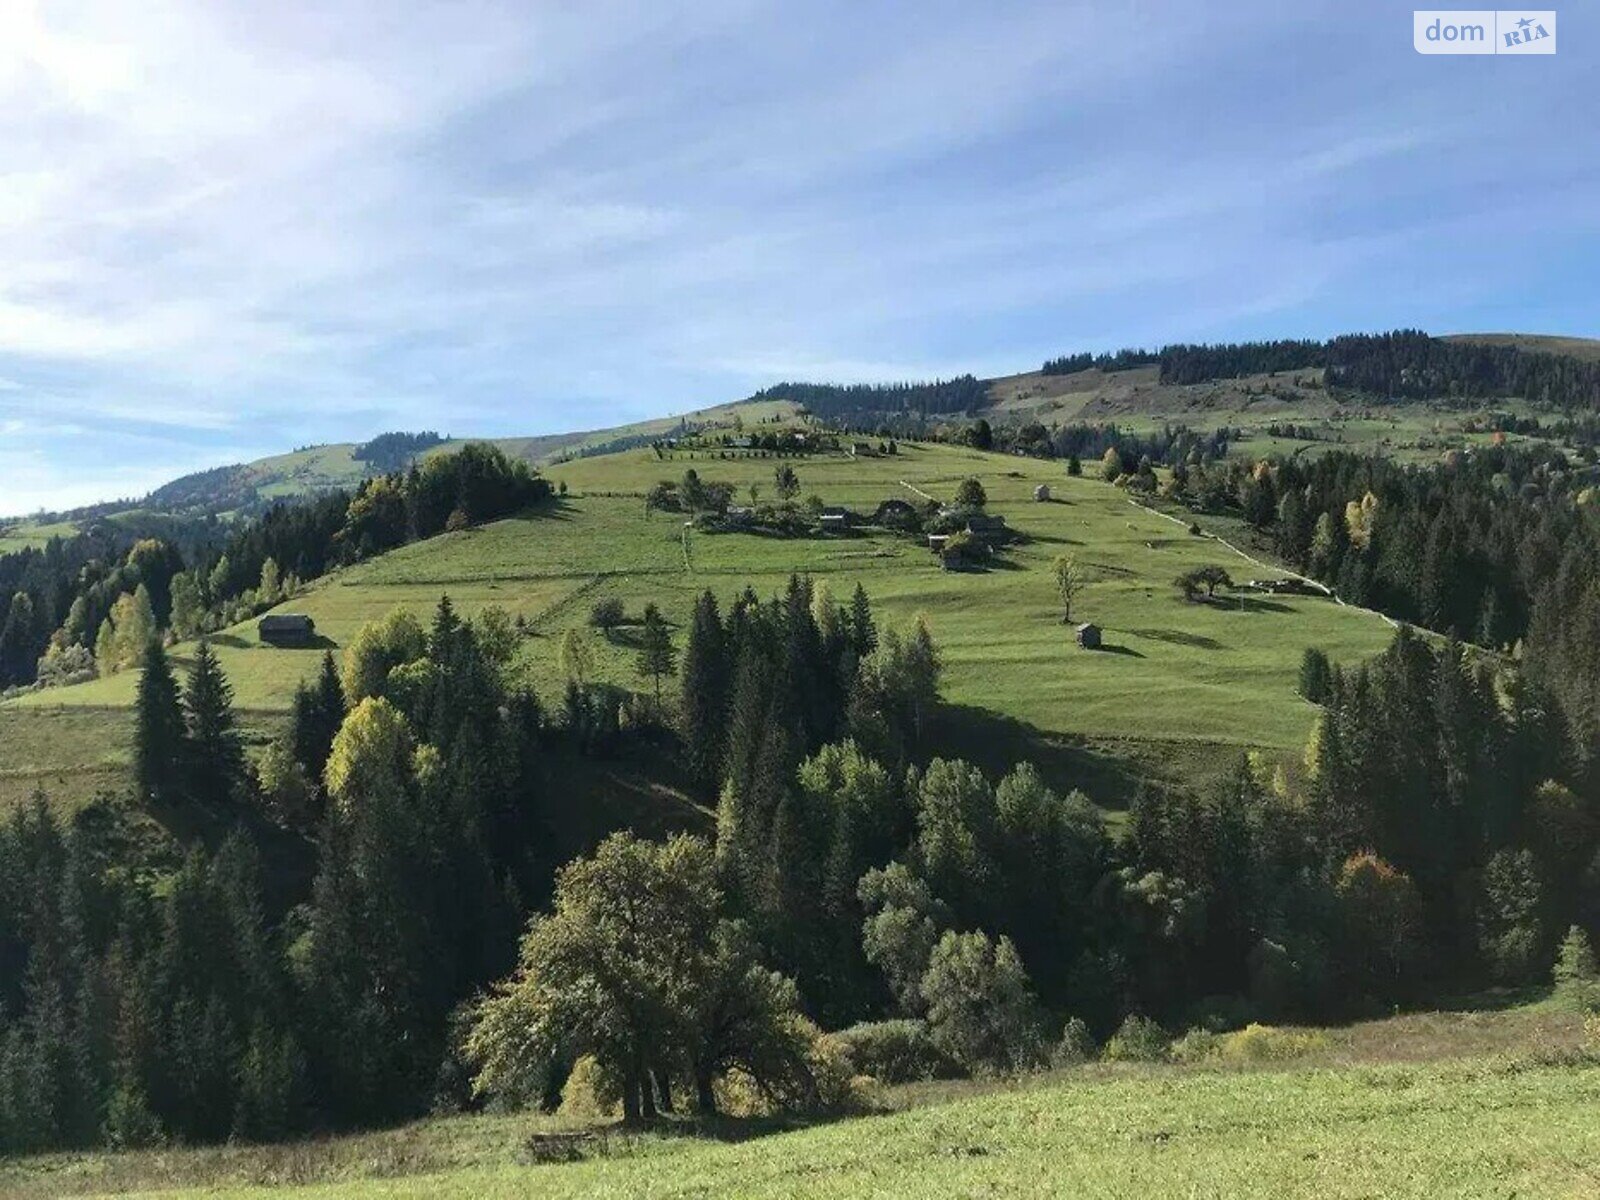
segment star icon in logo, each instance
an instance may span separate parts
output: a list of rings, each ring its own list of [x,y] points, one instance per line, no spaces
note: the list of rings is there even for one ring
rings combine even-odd
[[[1525,17],[1518,21],[1518,27],[1524,30],[1533,23],[1531,19]]]

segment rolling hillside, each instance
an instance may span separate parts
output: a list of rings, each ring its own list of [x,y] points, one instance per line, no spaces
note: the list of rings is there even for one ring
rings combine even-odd
[[[1138,778],[1193,779],[1219,769],[1246,747],[1293,755],[1302,747],[1314,710],[1293,692],[1301,652],[1314,644],[1346,663],[1381,649],[1391,632],[1379,616],[1314,596],[1282,596],[1212,604],[1183,603],[1171,583],[1180,572],[1209,562],[1225,565],[1238,579],[1273,573],[1095,480],[1068,478],[1061,463],[1015,458],[949,446],[905,444],[895,457],[830,456],[793,460],[806,492],[866,512],[886,498],[951,497],[961,478],[977,476],[998,513],[1027,538],[995,569],[977,574],[944,572],[920,541],[884,533],[822,539],[781,539],[749,533],[686,533],[679,514],[645,512],[644,494],[653,483],[693,467],[705,478],[771,490],[772,461],[677,454],[665,462],[643,449],[558,463],[548,471],[570,494],[549,511],[419,542],[330,576],[280,610],[309,613],[332,649],[396,605],[425,614],[445,592],[464,613],[499,604],[528,623],[522,667],[548,701],[559,697],[557,649],[564,628],[584,625],[596,599],[617,596],[634,615],[653,600],[682,631],[695,594],[710,587],[725,603],[748,584],[764,595],[779,591],[792,571],[807,572],[843,601],[859,582],[894,622],[926,614],[946,661],[945,697],[959,712],[948,749],[999,769],[1033,757],[1065,785],[1080,785],[1106,803],[1121,804]],[[0,797],[16,798],[38,784],[80,795],[113,780],[122,757],[137,674],[128,672],[84,684],[27,695],[0,709],[14,746],[0,766]],[[267,730],[287,708],[296,684],[315,669],[322,649],[286,650],[260,646],[252,623],[217,635],[214,645],[255,728]],[[1055,597],[1051,564],[1070,551],[1091,578],[1073,616],[1104,625],[1109,652],[1087,653],[1075,648]],[[595,639],[600,678],[640,686],[626,636]],[[101,728],[103,736],[62,738],[48,733],[60,713]],[[1052,486],[1052,502],[1035,502],[1032,490],[1042,481]]]

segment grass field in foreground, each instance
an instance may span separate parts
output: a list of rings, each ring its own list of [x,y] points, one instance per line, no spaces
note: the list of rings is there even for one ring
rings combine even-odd
[[[1317,597],[1260,597],[1185,604],[1171,584],[1177,573],[1207,562],[1222,563],[1239,579],[1268,572],[1172,521],[1134,506],[1123,492],[1096,480],[1068,478],[1062,465],[943,446],[907,446],[895,457],[854,459],[843,455],[794,461],[805,491],[868,513],[885,497],[952,496],[960,479],[975,474],[988,490],[990,506],[1028,539],[986,573],[945,573],[920,541],[884,534],[823,539],[779,539],[744,533],[686,535],[681,515],[644,512],[643,493],[658,478],[675,478],[691,465],[706,477],[771,490],[773,460],[678,456],[663,463],[646,449],[559,464],[550,475],[569,484],[570,497],[544,512],[414,544],[326,578],[285,609],[310,614],[331,649],[344,645],[363,624],[400,605],[425,616],[445,592],[465,614],[496,603],[531,623],[521,656],[528,678],[549,701],[560,694],[557,648],[564,628],[584,624],[595,599],[616,595],[633,615],[653,600],[676,625],[680,647],[694,596],[709,586],[726,602],[748,583],[764,596],[782,590],[791,571],[808,573],[842,603],[861,582],[886,621],[904,625],[923,612],[945,657],[949,752],[968,754],[996,770],[1022,758],[1038,758],[1063,783],[1109,784],[1086,761],[1133,761],[1140,772],[1173,779],[1213,771],[1244,747],[1297,753],[1314,711],[1293,691],[1303,648],[1321,645],[1336,661],[1353,662],[1382,648],[1391,632],[1378,616]],[[259,644],[252,621],[213,639],[242,709],[265,714],[286,711],[295,685],[315,669],[322,650],[277,650]],[[12,715],[89,708],[111,713],[131,707],[138,675],[126,672],[74,687],[31,694],[0,708],[0,745]],[[1051,567],[1064,551],[1074,554],[1091,579],[1073,614],[1104,626],[1107,650],[1080,651],[1061,622]],[[593,636],[599,678],[639,687],[628,630],[611,639]],[[71,771],[106,757],[106,744],[44,737],[38,770]],[[1050,503],[1031,498],[1040,481],[1053,487]],[[173,650],[180,667],[194,651],[186,644]],[[17,764],[0,748],[0,772]]]
[[[137,1193],[182,1198],[351,1197],[360,1200],[404,1197],[959,1196],[1228,1197],[1581,1197],[1600,1191],[1600,1068],[1563,1056],[1577,1041],[1577,1018],[1537,1006],[1505,1013],[1421,1013],[1326,1032],[1325,1048],[1306,1060],[1260,1067],[1092,1066],[1011,1082],[912,1085],[882,1094],[883,1113],[785,1132],[731,1121],[712,1129],[670,1124],[637,1134],[601,1124],[579,1148],[584,1160],[564,1165],[534,1162],[533,1138],[586,1128],[570,1118],[524,1114],[439,1118],[392,1130],[287,1145],[43,1156],[0,1166],[0,1194],[31,1198]]]

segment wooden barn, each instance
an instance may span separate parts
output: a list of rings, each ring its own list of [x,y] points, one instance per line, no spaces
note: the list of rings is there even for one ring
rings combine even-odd
[[[301,614],[264,615],[258,622],[258,635],[262,643],[280,647],[304,646],[313,643],[315,636],[314,620],[309,616]]]
[[[1041,483],[1033,490],[1033,497],[1036,502],[1047,502],[1051,500],[1051,490],[1048,484]]]
[[[1102,644],[1102,629],[1094,623],[1082,623],[1075,628],[1075,641],[1081,648],[1093,650],[1100,649]]]

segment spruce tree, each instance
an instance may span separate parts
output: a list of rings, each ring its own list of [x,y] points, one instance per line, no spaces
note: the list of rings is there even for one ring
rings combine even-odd
[[[186,749],[186,785],[191,796],[204,803],[225,807],[232,803],[245,777],[244,757],[232,704],[233,690],[208,642],[201,640],[184,689],[184,705],[187,730]]]
[[[324,655],[317,679],[313,684],[303,684],[298,688],[292,705],[291,738],[295,758],[306,770],[308,778],[321,779],[333,741],[346,715],[346,704],[337,666],[330,651]]]
[[[723,774],[731,677],[729,645],[714,594],[708,589],[697,599],[689,631],[681,676],[680,710],[681,728],[689,768],[702,785],[708,789],[717,785]]]
[[[0,688],[15,684],[29,683],[33,680],[38,652],[35,607],[32,597],[26,592],[17,592],[13,599],[4,621],[0,623]]]
[[[152,641],[147,648],[136,698],[136,725],[133,750],[136,783],[142,797],[148,802],[163,805],[173,804],[182,798],[186,754],[186,731],[176,683],[165,651],[159,641]]]
[[[654,697],[659,716],[661,680],[664,675],[671,675],[676,669],[677,657],[666,622],[655,604],[651,603],[645,607],[637,668],[641,676],[653,680]]]
[[[1600,968],[1597,968],[1595,952],[1586,932],[1579,925],[1572,925],[1561,943],[1553,972],[1556,997],[1584,1011],[1590,1011],[1600,1007]]]
[[[863,585],[858,582],[851,597],[848,624],[850,642],[858,660],[866,658],[878,645],[878,635],[872,614],[870,601]]]

